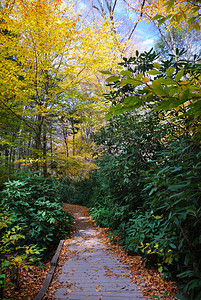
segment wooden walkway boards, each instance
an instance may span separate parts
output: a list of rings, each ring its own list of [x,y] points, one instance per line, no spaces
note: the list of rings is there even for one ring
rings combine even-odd
[[[73,205],[73,213],[76,219],[76,225],[77,229],[72,238],[71,243],[68,247],[70,251],[69,258],[62,266],[62,273],[58,277],[59,286],[52,298],[61,299],[80,300],[84,299],[93,300],[124,300],[145,299],[142,293],[136,284],[130,282],[130,272],[128,265],[121,264],[115,255],[108,250],[106,244],[102,242],[99,236],[98,231],[89,220],[89,217],[86,211],[82,214],[80,211],[79,206],[77,206],[78,211],[76,212]]]

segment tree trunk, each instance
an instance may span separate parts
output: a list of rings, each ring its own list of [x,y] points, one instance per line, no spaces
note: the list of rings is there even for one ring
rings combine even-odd
[[[47,177],[48,176],[47,167],[47,127],[46,118],[44,119],[43,128],[43,161],[44,159],[43,164],[43,173],[44,177]]]
[[[75,132],[74,121],[72,121],[71,125],[72,123],[73,140],[73,156],[75,156]]]
[[[39,160],[41,157],[41,143],[42,127],[43,119],[41,115],[38,115],[37,118],[38,124],[38,128],[37,133],[35,139],[35,146],[36,154],[35,156],[36,158],[35,168],[38,172],[39,170]]]

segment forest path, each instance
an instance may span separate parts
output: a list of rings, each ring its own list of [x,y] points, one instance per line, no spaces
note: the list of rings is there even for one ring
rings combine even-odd
[[[131,282],[132,276],[131,268],[126,264],[119,262],[117,255],[110,250],[103,236],[101,236],[101,231],[96,228],[90,217],[88,208],[76,205],[64,204],[64,209],[72,213],[76,220],[75,229],[72,238],[65,241],[61,253],[56,274],[47,294],[44,299],[62,299],[80,300],[84,299],[93,300],[123,300],[146,299],[135,283]]]

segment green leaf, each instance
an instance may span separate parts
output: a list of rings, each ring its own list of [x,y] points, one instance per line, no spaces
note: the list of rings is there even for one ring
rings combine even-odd
[[[187,300],[185,296],[181,294],[174,294],[174,298],[175,297],[180,300]]]
[[[110,112],[108,113],[107,113],[105,117],[106,121],[109,121],[112,115],[112,113]]]
[[[165,22],[168,18],[166,17],[161,18],[158,22],[158,25],[160,25]]]
[[[152,195],[154,191],[157,191],[157,187],[153,187],[149,193],[149,197],[150,196]]]
[[[153,64],[154,68],[159,69],[161,68],[161,65],[157,62],[156,62]]]
[[[161,265],[158,269],[159,272],[161,273],[163,271],[163,267]]]
[[[173,74],[175,70],[175,68],[174,67],[170,67],[170,69],[169,67],[165,73],[166,75],[171,77]]]
[[[167,8],[166,9],[167,13],[170,9],[171,11],[171,9],[174,5],[175,0],[169,0],[166,4]]]
[[[116,76],[111,76],[107,78],[106,81],[107,83],[114,82],[118,81],[120,78]]]
[[[178,84],[170,77],[168,77],[164,79],[164,84],[168,86],[170,85],[174,85],[174,86]]]
[[[182,184],[178,185],[172,185],[167,188],[170,190],[175,191],[179,189],[183,189],[182,188],[186,187],[186,184]]]
[[[135,103],[138,103],[140,101],[139,97],[134,96],[130,96],[124,99],[124,103],[127,104],[131,105]]]
[[[172,243],[169,244],[169,245],[172,249],[176,249],[177,247]]]
[[[154,299],[159,299],[160,300],[160,297],[156,295],[151,295],[150,297]]]
[[[170,107],[168,108],[174,108],[182,104],[188,100],[188,99],[185,98],[187,97],[183,97],[180,99],[171,101]]]
[[[111,75],[113,74],[109,71],[103,70],[102,71],[98,71],[101,73],[107,75]]]
[[[152,20],[154,21],[159,19],[163,17],[162,15],[157,15],[153,17]]]
[[[120,73],[121,75],[130,77],[132,73],[130,71],[126,70],[122,70]]]
[[[200,26],[198,22],[195,22],[194,24],[194,28],[196,31],[200,31]]]
[[[193,206],[189,206],[187,209],[187,213],[194,216],[195,218],[197,216],[197,212],[195,207]]]
[[[147,73],[151,75],[156,75],[161,74],[161,72],[155,69],[148,71]]]
[[[164,80],[164,78],[160,77],[160,78],[153,81],[151,87],[153,89],[154,93],[155,93],[160,96],[167,96],[167,93],[163,87],[162,84]],[[167,102],[166,100],[165,102]]]
[[[180,80],[182,77],[184,73],[184,69],[181,70],[176,74],[175,79],[177,82],[180,81]]]
[[[117,110],[122,108],[122,105],[120,104],[116,104],[118,105],[114,105],[110,106],[109,111],[112,112],[116,111]]]
[[[50,219],[50,223],[56,223],[56,221],[52,216]]]
[[[127,78],[129,79],[123,79],[119,84],[120,86],[124,86],[128,84],[130,84],[134,86],[137,86],[142,84],[142,82],[140,81],[138,81],[132,78]]]

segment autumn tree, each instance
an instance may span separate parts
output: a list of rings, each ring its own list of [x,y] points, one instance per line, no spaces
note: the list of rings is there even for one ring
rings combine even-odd
[[[190,59],[192,54],[196,53],[197,44],[197,37],[199,40],[200,34],[196,32],[200,30],[200,16],[199,12],[200,6],[200,2],[194,3],[190,1],[182,1],[184,0],[176,1],[172,0],[168,1],[162,0],[150,0],[144,1],[143,9],[141,9],[141,0],[137,3],[132,1],[126,0],[129,9],[136,12],[140,17],[148,22],[153,22],[155,26],[160,34],[162,39],[167,46],[171,54],[177,59],[176,49],[178,45],[178,35],[182,36],[183,46],[186,50],[185,58]]]
[[[127,8],[127,4],[125,0],[105,0],[101,1],[97,0],[87,0],[81,3],[85,6],[83,9],[83,14],[86,20],[91,20],[89,21],[98,20],[102,20],[108,17],[112,25],[112,29],[114,33],[118,33],[119,37],[119,41],[128,41],[124,49],[125,50],[124,55],[128,55],[133,51],[133,47],[136,51],[136,46],[140,37],[135,34],[136,28],[138,24],[141,19],[141,16],[139,17],[128,9]],[[77,0],[76,3],[77,6],[81,5],[79,0]],[[141,5],[141,10],[143,10],[144,2]]]
[[[11,12],[2,16],[1,47],[0,53],[1,57],[1,66],[0,74],[1,80],[0,101],[5,113],[9,113],[20,125],[19,131],[25,128],[30,132],[30,143],[33,147],[31,152],[27,155],[33,158],[37,167],[42,163],[44,170],[44,174],[47,175],[47,150],[49,147],[50,131],[49,124],[53,115],[57,116],[62,114],[66,99],[69,99],[68,102],[75,98],[76,90],[80,90],[83,86],[89,95],[97,84],[96,75],[99,68],[113,68],[117,63],[121,46],[112,32],[110,22],[106,19],[100,23],[87,24],[83,22],[80,15],[75,14],[70,2],[54,1],[50,3],[44,0],[30,1],[24,1],[18,0],[14,5]],[[9,33],[4,35],[3,30],[7,32]]]

